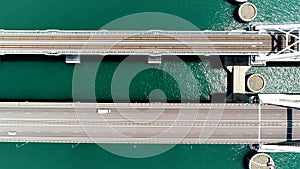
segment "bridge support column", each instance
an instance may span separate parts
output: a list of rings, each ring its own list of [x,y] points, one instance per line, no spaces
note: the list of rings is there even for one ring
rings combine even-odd
[[[227,68],[232,74],[232,93],[228,101],[239,102],[246,102],[248,101],[248,97],[245,96],[246,92],[246,72],[252,67],[250,66],[244,66],[238,65],[240,66],[234,65],[236,66],[228,66]]]
[[[69,64],[72,64],[81,63],[80,56],[81,55],[66,55],[66,61],[65,62]]]
[[[233,93],[240,94],[244,94],[246,93],[245,86],[246,82],[245,77],[246,73],[250,68],[252,66],[233,66]]]
[[[231,93],[227,99],[227,102],[248,102],[248,97],[244,94],[248,93],[246,91],[246,73],[251,67],[249,63],[249,57],[225,57],[224,60],[224,66],[226,67],[228,74],[229,72],[228,79],[228,85],[229,83],[228,89]]]
[[[162,60],[161,56],[148,56],[148,64],[161,64]]]

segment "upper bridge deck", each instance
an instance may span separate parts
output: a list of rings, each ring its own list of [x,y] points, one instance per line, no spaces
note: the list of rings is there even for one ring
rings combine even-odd
[[[266,33],[262,34],[256,31],[108,31],[104,30],[100,31],[61,31],[57,30],[35,31],[10,31],[2,30],[0,33],[0,54],[35,54],[58,55],[71,55],[75,54],[86,55],[92,54],[109,55],[254,55],[260,53],[271,53],[273,48],[272,43],[272,36]]]
[[[250,27],[250,31],[237,30],[231,31],[167,31],[159,30],[137,31],[111,30],[88,31],[80,30],[0,30],[0,55],[11,54],[28,54],[63,55],[73,55],[71,61],[73,56],[84,55],[146,55],[151,56],[174,55],[194,55],[245,56],[252,56],[251,64],[262,65],[269,61],[299,61],[300,55],[299,38],[300,28],[300,24],[269,25],[259,24],[255,24]],[[75,58],[75,62],[68,62],[68,56],[66,63],[80,63],[80,58]]]

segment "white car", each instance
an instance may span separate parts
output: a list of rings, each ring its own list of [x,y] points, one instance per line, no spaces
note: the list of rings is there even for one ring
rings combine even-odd
[[[8,131],[8,135],[10,136],[14,136],[18,133],[15,131]]]
[[[111,112],[111,110],[109,109],[97,109],[97,113],[100,114],[110,114]]]

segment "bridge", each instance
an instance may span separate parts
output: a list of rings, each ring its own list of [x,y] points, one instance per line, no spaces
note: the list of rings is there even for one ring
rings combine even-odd
[[[264,104],[149,104],[101,103],[97,104],[87,103],[2,103],[0,105],[0,141],[19,142],[55,142],[78,143],[164,143],[168,144],[187,143],[201,144],[218,143],[258,144],[299,141],[300,114],[299,109],[277,107]],[[0,54],[40,54],[53,56],[66,55],[66,63],[80,63],[80,55],[100,55],[146,55],[159,58],[163,55],[202,55],[209,56],[213,55],[238,57],[243,56],[249,56],[249,65],[264,65],[270,61],[299,61],[299,40],[300,24],[269,25],[261,24],[253,24],[248,31],[163,31],[159,30],[141,31],[110,31],[106,30],[94,31],[64,31],[56,30],[34,31],[0,30]],[[233,94],[245,94],[245,73],[250,66],[233,65],[232,71],[233,75]]]
[[[4,31],[0,32],[0,45],[2,54],[35,54],[58,55],[87,55],[91,54],[108,55],[194,55],[243,55],[258,54],[258,52],[270,52],[272,48],[271,43],[271,36],[268,34],[259,34],[259,32],[235,31],[224,31],[220,32],[210,31],[161,31],[157,30],[143,31],[109,31],[105,30],[95,31],[55,31],[51,30],[41,31]]]
[[[0,141],[7,142],[46,142],[69,143],[141,143],[168,144],[253,144],[274,143],[300,140],[300,111],[297,109],[290,109],[268,105],[248,104],[195,104],[137,103],[43,103],[18,102],[14,103],[0,103]],[[110,110],[106,113],[97,113],[98,109],[105,110]]]
[[[80,55],[146,55],[151,56],[174,55],[205,55],[234,56],[252,56],[252,64],[263,64],[268,61],[296,60],[299,55],[299,36],[300,24],[270,25],[262,25],[257,24],[251,26],[251,31],[164,31],[160,30],[138,31],[120,31],[106,30],[92,31],[50,30],[0,30],[0,54],[33,54],[58,55],[67,55],[67,63],[80,63]]]

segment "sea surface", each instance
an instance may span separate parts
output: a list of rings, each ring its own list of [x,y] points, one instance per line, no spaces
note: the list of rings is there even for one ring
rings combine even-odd
[[[215,60],[206,63],[207,58],[185,58],[167,59],[160,65],[148,65],[144,56],[137,60],[133,58],[119,57],[114,58],[108,57],[100,58],[99,63],[88,61],[76,66],[64,63],[64,57],[28,56],[15,56],[11,55],[2,57],[0,65],[0,99],[7,101],[21,100],[36,101],[56,101],[89,100],[101,102],[121,101],[126,102],[142,102],[162,100],[171,102],[208,100],[213,94],[226,92],[227,80],[227,74],[220,66],[220,60]],[[246,29],[249,25],[236,22],[233,15],[237,5],[224,0],[128,0],[85,0],[45,0],[41,1],[33,0],[12,0],[0,2],[0,29],[65,29],[69,30],[128,29],[134,30],[138,29],[187,30],[225,30]],[[14,143],[0,143],[0,168],[9,169],[25,168],[30,169],[103,169],[129,168],[198,169],[243,169],[243,157],[249,150],[248,145],[178,145],[165,153],[149,158],[135,159],[123,157],[109,153],[95,144],[84,144],[74,145],[70,144]],[[248,73],[260,73],[267,79],[267,85],[262,93],[300,93],[300,66],[287,64],[280,67],[255,67],[250,69]],[[300,0],[251,0],[258,8],[258,15],[254,22],[282,23],[300,21]],[[300,154],[288,153],[271,153],[279,169],[300,169]],[[88,86],[84,85],[82,77],[93,80],[95,92],[91,95],[87,94]],[[122,148],[126,147],[132,151],[140,145],[118,145]]]

